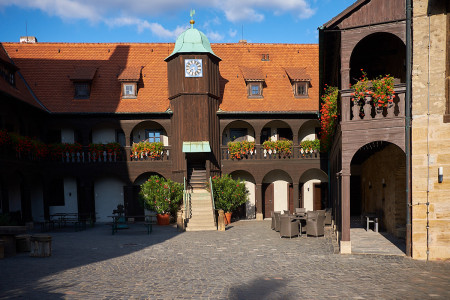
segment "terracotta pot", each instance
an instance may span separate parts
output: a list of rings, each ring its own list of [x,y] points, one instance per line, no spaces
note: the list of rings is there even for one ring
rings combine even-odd
[[[160,225],[169,225],[170,223],[170,214],[158,214],[156,215],[157,219],[157,224]]]
[[[231,220],[232,212],[226,212],[225,215],[226,225],[231,223]]]

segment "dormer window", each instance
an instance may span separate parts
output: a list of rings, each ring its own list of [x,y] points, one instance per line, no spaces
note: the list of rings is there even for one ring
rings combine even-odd
[[[79,66],[75,67],[73,72],[70,76],[70,80],[74,83],[74,99],[89,99],[90,97],[92,81],[93,81],[95,74],[97,70],[97,67],[91,66]]]
[[[90,95],[90,83],[88,82],[76,82],[75,85],[75,93],[74,98],[77,99],[89,99]]]
[[[241,67],[242,74],[244,78],[245,82],[247,86],[247,90],[248,98],[263,98],[263,89],[264,85],[265,77],[261,69],[257,68]]]
[[[18,69],[16,66],[5,61],[1,60],[0,61],[0,76],[4,78],[11,86],[15,86],[15,73]]]
[[[297,82],[293,82],[292,86],[293,84],[294,95],[298,97],[308,97],[308,90],[309,82],[303,81],[299,81]]]
[[[263,90],[262,86],[262,82],[249,82],[247,83],[248,93],[248,97],[255,97],[257,98],[262,97],[262,90]]]
[[[138,92],[138,83],[141,78],[141,71],[143,67],[139,66],[140,67],[130,67],[122,68],[118,76],[118,80],[121,82],[122,88],[122,99],[133,99],[137,98]]]
[[[293,93],[296,98],[307,98],[309,97],[308,90],[311,85],[311,77],[307,73],[306,68],[297,68],[291,67],[293,68],[285,68],[285,70],[289,78],[292,85]]]

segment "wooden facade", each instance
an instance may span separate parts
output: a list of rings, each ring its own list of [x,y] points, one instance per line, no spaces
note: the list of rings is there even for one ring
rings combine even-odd
[[[363,163],[380,151],[387,145],[396,145],[404,154],[405,148],[405,109],[410,109],[405,106],[405,30],[405,1],[375,0],[373,1],[358,1],[323,26],[320,32],[322,53],[321,58],[322,84],[335,85],[340,89],[339,103],[340,117],[330,154],[330,194],[333,204],[334,215],[342,252],[350,252],[351,242],[350,232],[352,211],[362,215],[370,211],[363,211],[360,205],[355,209],[351,210],[351,201],[362,201],[361,195],[352,194],[352,190],[361,191],[361,187],[370,183],[371,175],[367,176],[366,181],[362,181],[360,170]],[[370,80],[389,74],[395,78],[395,100],[392,106],[379,111],[371,104],[369,97],[362,108],[353,105],[350,86],[355,83],[362,74],[361,69],[366,71]],[[378,214],[384,214],[385,218],[389,217],[384,204],[377,206]],[[389,45],[383,49],[377,47],[384,44]],[[351,188],[351,181],[358,186]],[[380,165],[381,169],[390,167],[385,165]],[[406,223],[395,225],[405,227]]]

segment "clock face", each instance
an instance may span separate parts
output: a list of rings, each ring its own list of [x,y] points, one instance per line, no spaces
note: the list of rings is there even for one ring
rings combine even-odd
[[[203,76],[202,65],[202,59],[185,59],[185,77],[201,77]]]

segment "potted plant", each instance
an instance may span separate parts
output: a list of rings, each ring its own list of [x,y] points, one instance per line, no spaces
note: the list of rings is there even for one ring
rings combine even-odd
[[[315,152],[316,153],[320,151],[320,140],[316,139],[312,140],[305,140],[300,143],[300,150],[302,154],[305,153],[311,153]]]
[[[228,142],[227,147],[228,145],[228,150],[230,154],[231,159],[241,159],[245,156],[243,155],[253,154],[255,144],[254,142],[246,141],[238,142],[240,141],[235,141],[233,142]]]
[[[288,157],[292,154],[292,150],[291,150],[293,143],[293,141],[285,139],[279,139],[281,140],[272,141],[268,140],[263,143],[263,148],[269,152],[270,153],[274,154],[278,154],[279,157]]]
[[[170,215],[175,213],[181,203],[183,191],[182,185],[171,180],[167,180],[157,175],[152,175],[146,182],[141,185],[140,198],[145,209],[157,212],[157,221],[159,225],[168,225],[170,221]]]
[[[375,107],[379,110],[390,105],[392,105],[394,97],[394,78],[388,75],[382,77],[381,76],[376,79],[372,80],[373,90],[372,97],[372,101]]]
[[[225,211],[225,215],[227,223],[231,223],[231,218],[232,212],[239,208],[243,204],[248,200],[248,190],[246,189],[244,181],[240,180],[241,179],[235,180],[228,174],[224,174],[221,176],[214,176],[212,180],[214,199],[216,209],[221,209]]]

